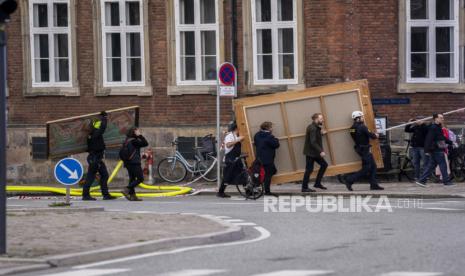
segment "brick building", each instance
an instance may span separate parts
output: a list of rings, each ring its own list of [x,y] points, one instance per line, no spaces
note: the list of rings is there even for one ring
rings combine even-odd
[[[263,93],[278,93],[282,91],[364,78],[369,80],[372,97],[376,99],[402,98],[405,104],[375,106],[377,113],[388,116],[390,124],[404,121],[415,115],[424,115],[456,109],[465,105],[465,76],[464,72],[465,18],[462,0],[247,0],[19,0],[20,7],[8,25],[9,151],[9,178],[24,181],[43,180],[43,170],[51,170],[49,161],[33,159],[30,154],[32,137],[45,135],[44,123],[50,120],[137,104],[141,107],[141,124],[159,155],[163,155],[174,135],[194,136],[212,132],[215,119],[215,67],[223,61],[233,61],[238,67],[239,95],[243,97]],[[231,120],[231,100],[222,100],[222,123]],[[451,125],[463,125],[465,118],[463,113],[446,118]]]

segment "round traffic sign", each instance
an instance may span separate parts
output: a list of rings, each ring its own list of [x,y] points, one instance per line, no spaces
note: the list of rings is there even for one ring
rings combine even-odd
[[[64,158],[58,162],[55,166],[54,170],[54,174],[57,181],[64,185],[74,185],[79,182],[83,175],[83,167],[81,163],[77,160],[73,158]]]
[[[222,64],[219,70],[219,76],[220,84],[223,85],[227,86],[231,86],[235,85],[235,81],[236,75],[235,69],[233,65],[229,63],[226,63]]]

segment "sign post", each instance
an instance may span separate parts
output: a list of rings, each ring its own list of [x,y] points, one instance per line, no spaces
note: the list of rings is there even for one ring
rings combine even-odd
[[[218,71],[217,84],[217,136],[217,185],[219,189],[221,182],[221,166],[220,149],[221,151],[220,142],[221,133],[220,126],[220,97],[237,97],[237,74],[235,66],[230,63],[226,62],[221,64]]]
[[[83,175],[83,167],[81,163],[77,160],[73,158],[64,158],[55,165],[54,174],[57,181],[66,186],[66,204],[70,206],[70,186],[77,184],[81,179]]]

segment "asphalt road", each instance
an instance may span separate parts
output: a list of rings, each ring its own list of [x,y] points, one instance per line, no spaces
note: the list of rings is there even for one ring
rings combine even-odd
[[[457,199],[424,200],[420,202],[411,200],[388,199],[393,212],[383,209],[375,213],[365,212],[310,212],[304,207],[297,208],[296,212],[264,212],[264,199],[256,201],[244,201],[239,198],[219,199],[212,196],[189,196],[184,197],[157,199],[148,199],[142,202],[129,202],[122,200],[108,202],[100,201],[88,203],[76,201],[75,205],[86,205],[103,206],[108,210],[171,212],[206,214],[214,215],[243,227],[246,234],[246,239],[229,244],[220,244],[186,250],[159,252],[69,268],[52,269],[23,275],[75,276],[80,275],[177,275],[263,275],[282,276],[293,275],[297,276],[314,275],[362,275],[404,276],[465,275],[465,200]],[[7,201],[10,206],[45,206],[50,200],[11,200]],[[372,199],[368,205],[375,206],[379,199]],[[350,204],[347,198],[342,204]],[[324,202],[318,205],[327,206]]]

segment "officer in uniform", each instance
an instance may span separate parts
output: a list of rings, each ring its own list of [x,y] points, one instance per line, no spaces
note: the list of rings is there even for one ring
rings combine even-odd
[[[350,129],[350,133],[355,143],[354,149],[357,153],[362,159],[362,169],[354,174],[350,175],[345,178],[345,184],[348,190],[352,192],[352,187],[353,183],[357,181],[362,177],[366,175],[370,176],[369,177],[370,187],[371,190],[385,190],[377,184],[376,174],[377,166],[370,150],[371,146],[370,143],[370,139],[378,139],[379,135],[375,133],[369,131],[364,122],[364,116],[363,112],[359,111],[354,111],[352,114],[352,119],[355,121]]]
[[[108,189],[107,183],[109,176],[105,163],[103,161],[105,149],[105,145],[103,135],[107,126],[107,120],[108,114],[103,110],[99,115],[97,119],[93,120],[91,127],[91,131],[87,138],[88,149],[88,153],[87,161],[89,165],[85,185],[84,183],[83,189],[82,200],[91,201],[97,200],[90,196],[90,188],[95,179],[97,171],[100,175],[100,186],[102,195],[104,200],[109,200],[116,199],[116,197],[110,195]]]

